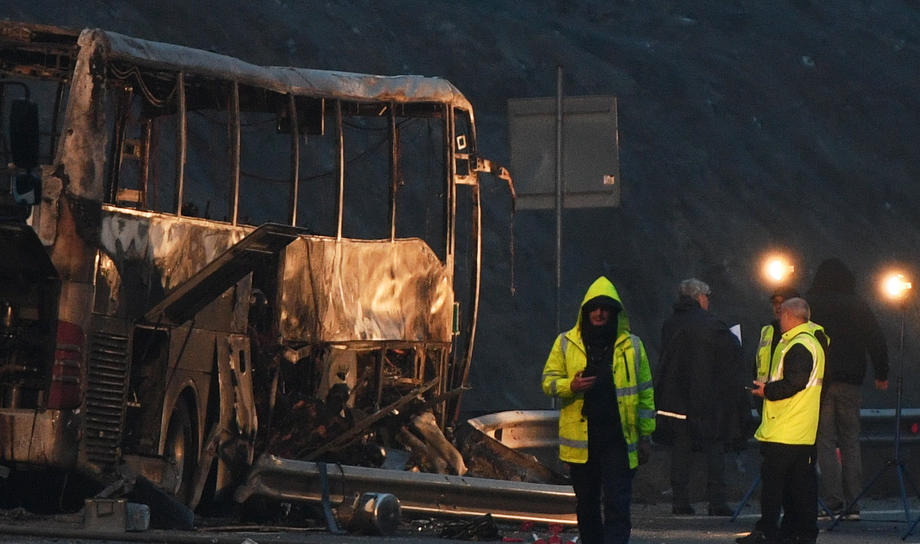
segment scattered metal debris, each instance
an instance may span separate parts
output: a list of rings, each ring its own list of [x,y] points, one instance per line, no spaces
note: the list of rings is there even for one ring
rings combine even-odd
[[[501,535],[491,515],[487,514],[469,520],[457,521],[451,522],[442,527],[439,533],[439,537],[457,540],[488,541],[501,540]]]

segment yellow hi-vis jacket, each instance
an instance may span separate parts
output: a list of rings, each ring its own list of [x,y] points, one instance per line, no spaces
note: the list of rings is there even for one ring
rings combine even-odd
[[[820,399],[825,363],[824,349],[815,336],[816,331],[824,331],[821,326],[809,321],[793,328],[782,334],[773,356],[771,382],[783,379],[784,359],[789,349],[796,345],[803,345],[811,354],[813,363],[810,375],[804,389],[790,397],[774,401],[764,399],[762,422],[754,435],[758,441],[797,445],[814,445],[816,437],[820,407]]]
[[[770,375],[771,364],[771,351],[772,343],[775,332],[774,327],[771,323],[762,327],[760,338],[756,355],[756,380],[763,382],[767,382]]]
[[[651,372],[644,346],[638,337],[630,334],[627,314],[623,309],[618,312],[617,334],[611,363],[621,425],[628,451],[630,469],[638,466],[637,445],[640,437],[649,437],[655,429],[655,411]],[[577,372],[584,370],[587,363],[586,350],[581,337],[581,309],[574,327],[556,338],[542,372],[542,390],[548,395],[561,399],[559,422],[559,455],[562,462],[585,463],[588,459],[588,438],[587,419],[581,414],[584,401],[582,392],[572,392],[570,385]],[[621,303],[620,298],[614,286],[607,278],[602,276],[589,287],[581,305],[598,296],[607,296]]]

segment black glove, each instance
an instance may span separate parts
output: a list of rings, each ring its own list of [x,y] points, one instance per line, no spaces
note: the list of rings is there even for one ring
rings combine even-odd
[[[637,446],[638,462],[640,466],[648,462],[651,456],[652,450],[651,440],[647,437],[643,437],[639,439]]]

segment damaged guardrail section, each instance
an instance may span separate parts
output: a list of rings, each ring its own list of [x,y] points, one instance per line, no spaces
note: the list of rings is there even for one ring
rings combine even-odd
[[[403,511],[432,515],[476,516],[490,513],[494,518],[575,524],[575,496],[571,486],[527,483],[450,475],[410,472],[342,465],[328,465],[328,490],[331,502],[337,505],[350,504],[364,493],[380,491],[396,495]],[[237,489],[234,500],[244,502],[253,495],[265,496],[281,500],[321,502],[323,493],[319,463],[283,459],[269,455],[263,455],[256,461],[245,484]]]

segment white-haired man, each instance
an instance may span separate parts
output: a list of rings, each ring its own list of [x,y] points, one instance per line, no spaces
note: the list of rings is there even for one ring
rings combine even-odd
[[[726,448],[741,436],[747,440],[750,427],[745,424],[750,417],[749,400],[742,389],[749,378],[742,362],[742,353],[739,341],[726,324],[709,311],[711,290],[708,284],[694,277],[680,282],[673,314],[662,325],[662,348],[654,386],[658,413],[655,440],[671,447],[672,513],[687,515],[696,513],[691,505],[690,472],[694,452],[702,452],[706,460],[708,513],[715,516],[731,516],[732,510],[726,503],[726,485],[724,472]]]
[[[816,454],[815,441],[817,432],[826,349],[829,341],[821,326],[810,321],[810,308],[804,299],[796,297],[783,301],[779,311],[779,323],[782,335],[773,356],[774,362],[766,383],[755,379],[752,394],[764,398],[762,421],[754,436],[760,442],[763,460],[761,470],[761,517],[750,534],[735,540],[742,544],[771,543],[775,542],[814,543],[817,536],[817,476],[815,468]],[[779,525],[781,510],[784,517]]]

